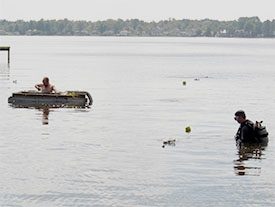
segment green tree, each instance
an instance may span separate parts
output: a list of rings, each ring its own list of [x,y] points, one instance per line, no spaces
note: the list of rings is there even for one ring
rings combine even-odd
[[[271,37],[272,35],[271,24],[272,23],[268,20],[264,22],[263,27],[263,33],[264,37]]]

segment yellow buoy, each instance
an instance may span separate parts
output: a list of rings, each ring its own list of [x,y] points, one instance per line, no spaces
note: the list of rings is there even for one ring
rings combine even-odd
[[[191,131],[191,127],[189,126],[185,128],[186,133],[190,133]]]

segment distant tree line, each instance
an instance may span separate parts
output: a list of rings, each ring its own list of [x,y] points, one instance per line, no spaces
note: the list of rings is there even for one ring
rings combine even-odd
[[[115,20],[110,19],[105,21],[98,21],[94,22],[88,21],[72,21],[67,19],[59,20],[46,20],[42,19],[38,21],[26,21],[20,20],[14,21],[0,20],[0,35],[43,35],[78,36],[172,36],[195,37],[205,36],[208,37],[244,37],[248,38],[267,37],[275,37],[275,20],[271,21],[267,20],[263,22],[257,17],[242,17],[234,21],[220,21],[207,19],[201,20],[192,20],[184,19],[180,20],[172,19],[155,22],[146,22],[138,19],[124,20],[119,19]]]

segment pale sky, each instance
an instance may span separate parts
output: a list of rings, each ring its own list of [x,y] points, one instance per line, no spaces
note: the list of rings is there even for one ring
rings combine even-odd
[[[72,20],[88,20],[93,21],[111,19],[133,19],[135,18],[147,21],[154,21],[165,20],[170,18],[181,19],[204,19],[206,18],[220,20],[235,20],[241,17],[245,17],[258,16],[262,21],[275,19],[275,0],[0,0],[0,19],[15,20],[21,19],[26,20],[53,19],[62,19],[66,18]]]

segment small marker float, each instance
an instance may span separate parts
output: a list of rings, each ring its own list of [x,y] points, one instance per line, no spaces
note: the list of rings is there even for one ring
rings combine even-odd
[[[190,133],[191,131],[191,127],[189,126],[188,125],[185,129],[186,133]]]

